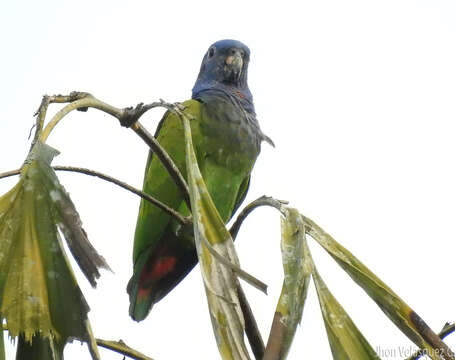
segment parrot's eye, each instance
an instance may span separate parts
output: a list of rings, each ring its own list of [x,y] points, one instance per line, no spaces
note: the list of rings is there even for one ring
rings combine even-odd
[[[213,57],[215,53],[215,49],[213,47],[209,49],[208,53],[208,57],[211,58]]]

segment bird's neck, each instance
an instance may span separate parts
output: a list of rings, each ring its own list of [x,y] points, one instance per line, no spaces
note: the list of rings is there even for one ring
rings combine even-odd
[[[211,83],[199,86],[197,85],[193,88],[192,99],[198,99],[203,100],[204,98],[213,96],[213,95],[227,98],[236,105],[240,105],[246,112],[252,115],[256,115],[255,114],[254,106],[252,96],[248,88],[244,89],[241,89],[237,87],[225,84],[215,83],[217,84],[209,84]]]

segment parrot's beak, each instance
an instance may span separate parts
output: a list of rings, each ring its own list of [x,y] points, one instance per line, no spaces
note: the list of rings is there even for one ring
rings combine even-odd
[[[225,79],[229,81],[234,82],[238,81],[242,72],[243,66],[243,59],[240,52],[236,50],[233,54],[226,57],[224,69],[225,75]]]

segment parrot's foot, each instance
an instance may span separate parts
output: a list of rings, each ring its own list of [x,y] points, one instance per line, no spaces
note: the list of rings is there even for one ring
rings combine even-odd
[[[144,103],[139,103],[135,108],[131,107],[125,108],[123,109],[123,113],[121,117],[119,119],[121,126],[127,127],[131,127],[144,113],[144,112],[148,110],[144,107]]]
[[[178,102],[176,102],[172,105],[177,109],[178,109],[178,110],[183,112],[186,108],[187,107],[183,104]]]

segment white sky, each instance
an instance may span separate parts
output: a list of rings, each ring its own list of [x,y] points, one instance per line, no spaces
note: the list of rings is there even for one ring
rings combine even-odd
[[[317,222],[373,270],[438,332],[446,321],[455,321],[453,273],[455,189],[454,153],[455,81],[455,4],[452,0],[314,1],[247,2],[234,0],[221,3],[210,1],[107,1],[11,1],[0,4],[1,55],[0,60],[0,172],[20,167],[29,147],[27,137],[42,95],[84,90],[118,107],[157,100],[180,101],[188,99],[204,53],[213,41],[232,37],[248,44],[252,53],[249,82],[263,131],[275,140],[276,150],[265,144],[254,171],[248,201],[265,194],[286,200]],[[93,245],[104,255],[116,274],[104,273],[97,290],[91,290],[80,272],[76,272],[91,308],[90,317],[97,338],[119,339],[156,359],[219,359],[212,331],[199,268],[158,305],[144,322],[137,324],[128,318],[128,299],[124,288],[131,274],[132,241],[139,199],[109,184],[77,174],[60,174],[61,181],[72,195]],[[63,152],[53,163],[94,168],[141,188],[147,148],[131,131],[119,127],[115,119],[93,110],[68,116],[49,139],[49,144]],[[269,284],[269,296],[246,289],[265,338],[268,333],[282,281],[279,247],[279,217],[273,210],[261,209],[248,219],[237,242],[242,267]],[[411,343],[391,324],[377,307],[316,245],[311,247],[324,280],[374,347],[407,351]],[[303,318],[288,359],[330,359],[330,353],[314,289],[311,287]],[[86,348],[77,344],[66,347],[66,359],[89,358]],[[143,123],[153,131],[161,114],[148,115]],[[6,192],[18,179],[0,180],[0,193]],[[103,359],[122,359],[118,354],[102,350]],[[455,335],[447,340],[455,348]]]

